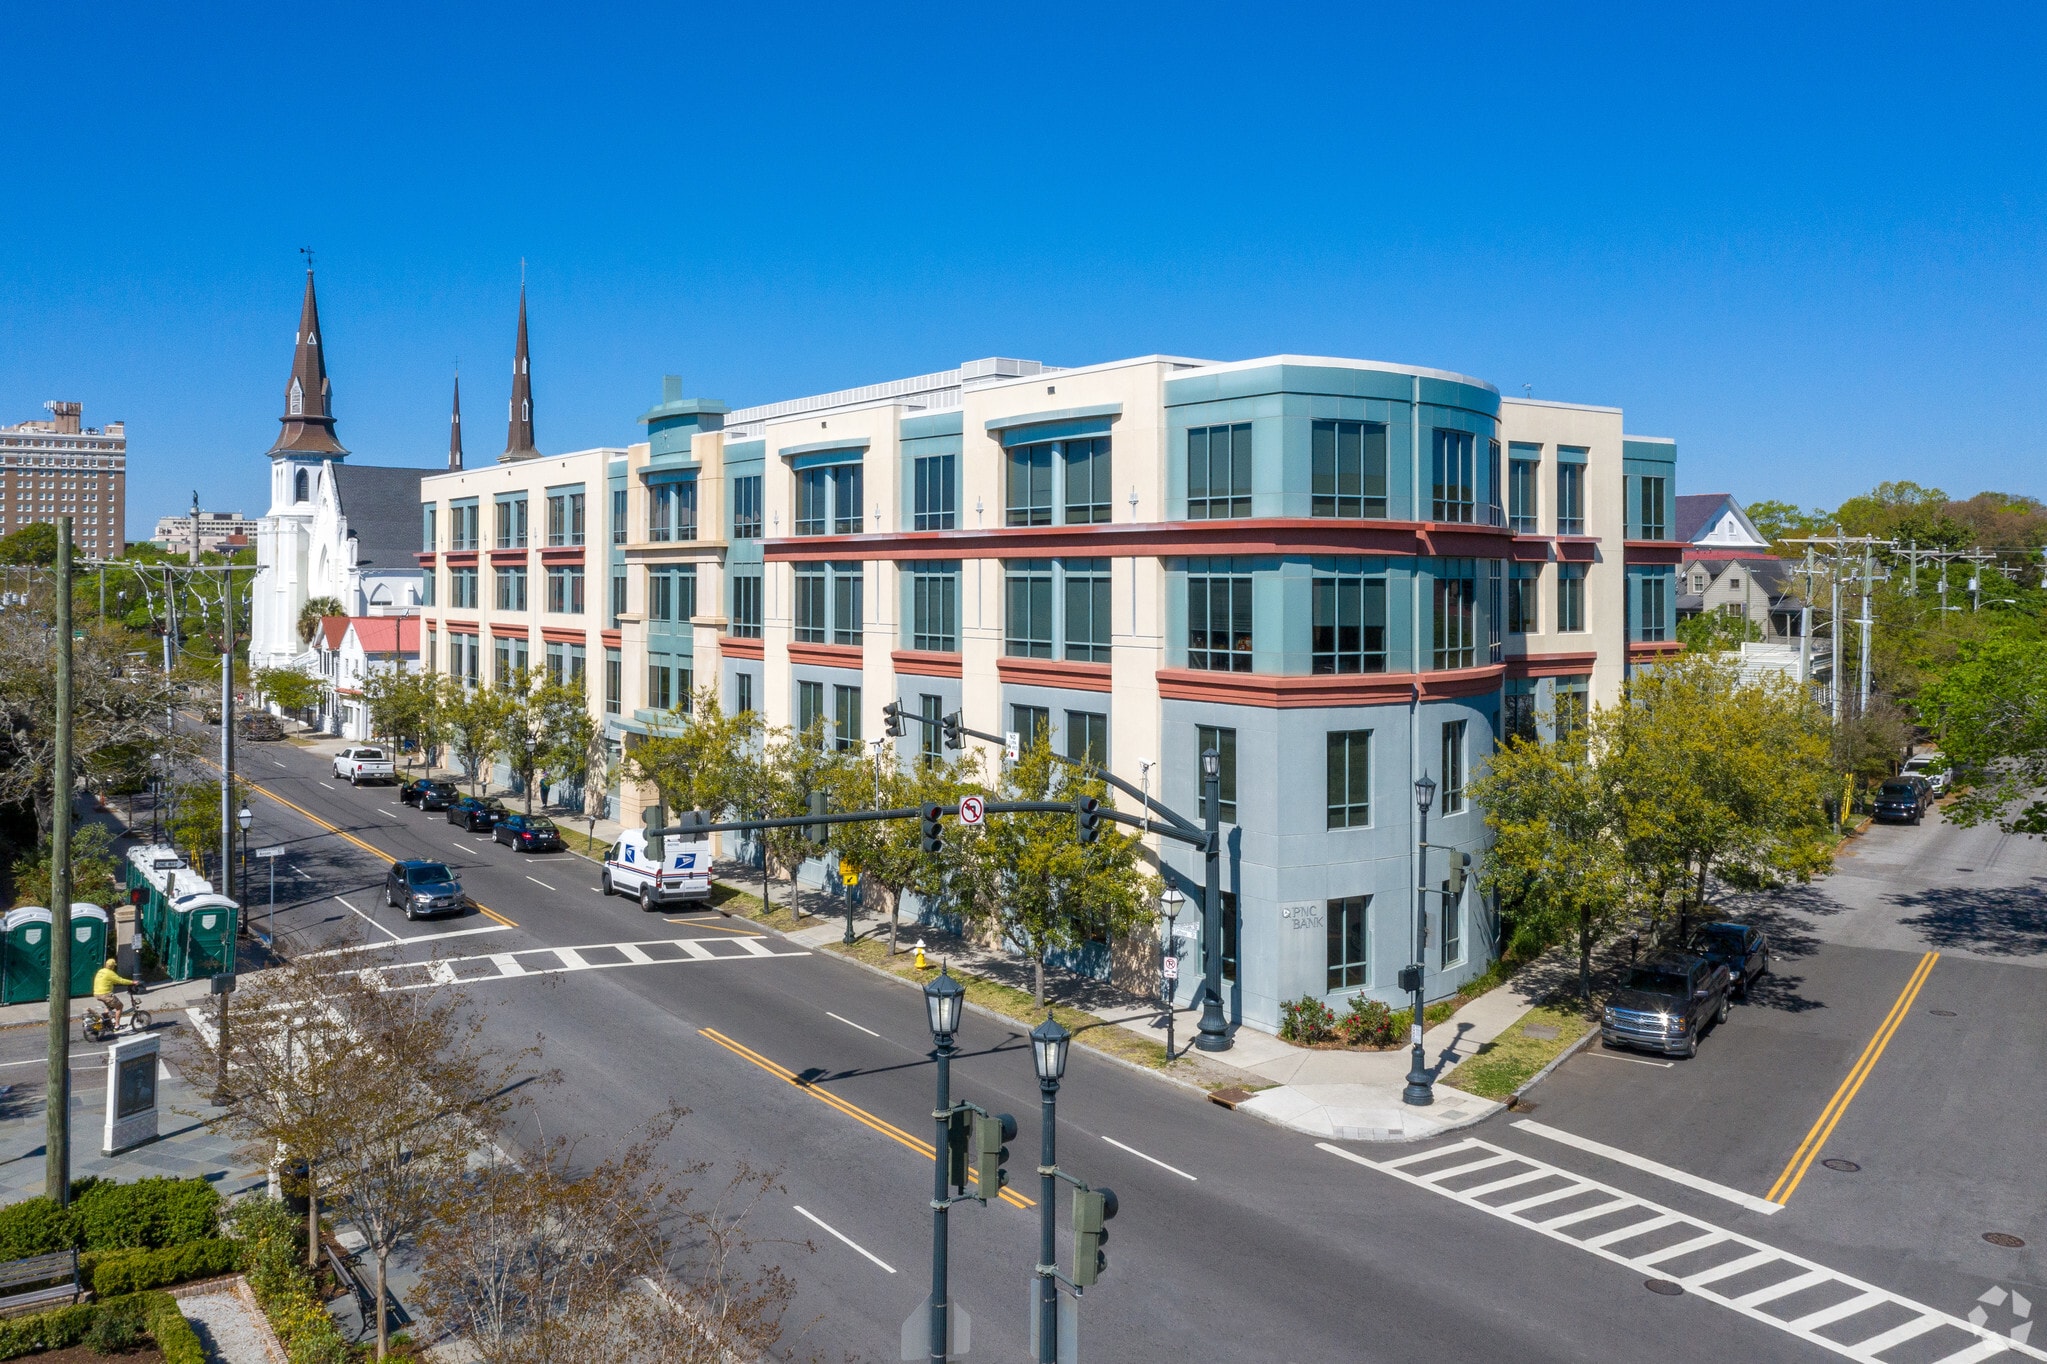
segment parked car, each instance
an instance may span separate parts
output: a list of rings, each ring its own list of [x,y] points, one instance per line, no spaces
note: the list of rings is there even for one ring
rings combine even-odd
[[[389,754],[382,748],[367,746],[350,746],[342,749],[333,760],[333,774],[336,779],[347,779],[351,785],[358,786],[366,782],[396,782],[398,778],[395,766]]]
[[[424,812],[444,811],[461,798],[461,792],[453,783],[440,779],[419,778],[401,785],[399,796],[401,803],[417,807]]]
[[[553,821],[543,816],[532,816],[514,813],[501,818],[493,828],[493,841],[507,844],[516,852],[541,852],[563,850],[566,845]]]
[[[1725,966],[1730,974],[1730,990],[1734,994],[1745,998],[1754,981],[1768,974],[1770,969],[1769,949],[1766,936],[1759,928],[1735,923],[1711,923],[1699,927],[1694,933],[1689,950],[1701,958]]]
[[[461,825],[472,832],[489,831],[510,812],[498,799],[463,796],[447,807],[447,822]]]
[[[642,829],[627,829],[607,852],[600,880],[601,892],[607,896],[616,894],[636,897],[642,910],[652,910],[675,902],[704,901],[710,899],[712,859],[708,834],[665,836],[660,859],[649,859]]]
[[[239,739],[255,741],[278,741],[284,737],[284,729],[277,717],[267,712],[258,711],[245,713],[238,717],[237,726]]]
[[[462,886],[445,863],[413,859],[394,862],[387,875],[385,894],[387,906],[403,908],[408,919],[458,913],[464,909],[467,903]]]
[[[1936,752],[1913,756],[1903,766],[1903,774],[1921,777],[1927,781],[1934,796],[1938,798],[1947,792],[1951,778],[1944,755]]]
[[[1726,1019],[1730,1000],[1730,974],[1726,966],[1696,956],[1667,956],[1634,967],[1604,1010],[1601,1029],[1602,1043],[1610,1047],[1633,1047],[1688,1059],[1696,1055],[1700,1035],[1707,1026]]]
[[[1871,810],[1877,821],[1899,821],[1915,825],[1920,823],[1926,810],[1933,804],[1933,792],[1927,779],[1916,775],[1903,774],[1883,783],[1876,794]]]

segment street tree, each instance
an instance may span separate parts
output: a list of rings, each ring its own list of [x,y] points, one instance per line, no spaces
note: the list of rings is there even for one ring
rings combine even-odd
[[[1957,662],[1921,693],[1918,708],[1921,719],[1936,735],[1960,791],[1945,817],[1966,827],[1992,822],[2008,833],[2047,834],[2047,642],[2014,629],[1966,648]]]
[[[506,692],[494,687],[466,684],[451,678],[442,678],[439,712],[445,718],[447,741],[455,757],[462,764],[473,793],[479,795],[496,758],[502,753],[512,701]]]
[[[447,692],[437,674],[393,668],[374,671],[364,679],[362,691],[372,731],[400,749],[418,754],[430,767],[444,738],[448,723],[442,707]]]
[[[501,751],[523,792],[525,813],[532,814],[539,787],[549,782],[574,778],[587,779],[596,758],[597,731],[590,718],[582,679],[557,680],[547,673],[517,670],[506,688]]]
[[[842,865],[857,868],[862,898],[887,917],[890,955],[896,953],[901,896],[913,891],[929,902],[943,896],[953,859],[947,852],[934,856],[923,851],[921,823],[915,819],[876,821],[835,826],[832,845]],[[906,767],[898,759],[891,743],[858,761],[845,764],[834,776],[832,803],[838,809],[877,808],[916,808],[928,803],[955,805],[962,796],[985,790],[977,752],[928,763],[920,760]]]
[[[640,740],[625,756],[626,775],[636,782],[653,785],[670,811],[701,810],[714,821],[744,814],[758,794],[762,723],[756,711],[727,713],[720,704],[715,687],[706,684],[670,717],[671,723]]]
[[[843,770],[853,758],[830,743],[822,720],[801,731],[778,726],[766,731],[761,762],[745,793],[762,818],[781,818],[809,814],[812,792],[824,794],[829,809],[832,790],[844,791],[848,783]],[[778,868],[791,880],[792,904],[797,871],[806,859],[828,855],[839,827],[827,825],[821,839],[814,838],[808,825],[761,831],[761,840],[770,872]]]
[[[302,719],[305,713],[319,704],[323,688],[320,680],[296,668],[281,667],[258,669],[253,672],[251,680],[257,692],[289,715]]]

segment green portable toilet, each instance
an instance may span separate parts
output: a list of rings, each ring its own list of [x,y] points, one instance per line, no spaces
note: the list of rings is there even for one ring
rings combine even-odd
[[[229,898],[208,893],[194,894],[171,901],[166,918],[168,951],[162,956],[167,973],[172,980],[188,980],[230,971],[234,956],[239,906]]]
[[[50,943],[53,917],[49,909],[37,906],[20,906],[0,917],[0,1003],[9,1004],[43,1001],[49,997]]]
[[[210,883],[191,869],[177,849],[161,844],[132,847],[127,854],[130,899],[136,906],[140,939],[149,946],[158,962],[169,965],[178,928],[172,909],[174,900],[213,893]]]
[[[113,953],[111,920],[107,910],[95,904],[75,901],[71,906],[71,927],[72,941],[70,951],[71,994],[73,998],[88,997],[92,994],[92,985],[98,970]]]

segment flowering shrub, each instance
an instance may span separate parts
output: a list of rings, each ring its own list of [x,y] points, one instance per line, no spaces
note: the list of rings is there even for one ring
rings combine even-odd
[[[1393,1013],[1385,1003],[1359,995],[1351,998],[1348,1009],[1336,1025],[1336,1032],[1343,1042],[1351,1046],[1385,1047],[1399,1040]]]
[[[1303,1044],[1326,1042],[1332,1039],[1336,1020],[1333,1012],[1325,1003],[1311,995],[1304,994],[1300,999],[1282,1004],[1282,1017],[1279,1035],[1282,1040]]]

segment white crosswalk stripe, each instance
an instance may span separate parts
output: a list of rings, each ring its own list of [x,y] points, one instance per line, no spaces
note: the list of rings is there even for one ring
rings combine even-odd
[[[616,968],[785,959],[811,955],[802,949],[779,950],[754,937],[686,938],[542,948],[378,966],[364,971],[384,989],[414,989],[437,985],[473,985],[481,982]]]
[[[1319,1149],[1639,1272],[1674,1280],[1688,1292],[1861,1364],[1893,1364],[1881,1356],[1906,1341],[1941,1333],[1922,1347],[1935,1364],[1976,1364],[2000,1355],[2047,1360],[2046,1352],[1793,1254],[1619,1189],[1477,1139],[1467,1139],[1431,1150],[1380,1162],[1325,1141]],[[1510,1188],[1516,1195],[1507,1201],[1486,1201]]]

